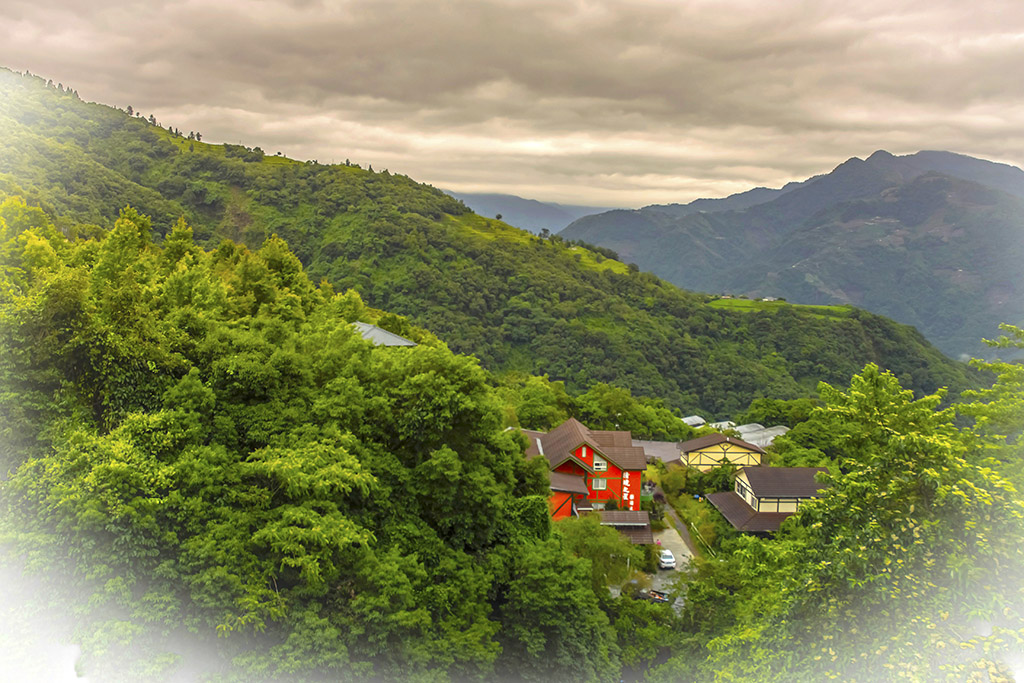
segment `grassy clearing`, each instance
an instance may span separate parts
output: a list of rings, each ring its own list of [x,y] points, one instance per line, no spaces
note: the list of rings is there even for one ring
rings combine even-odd
[[[491,219],[475,214],[464,214],[459,216],[445,216],[442,222],[469,232],[473,235],[491,241],[508,241],[527,245],[533,237],[530,233],[495,219]]]
[[[600,271],[607,270],[621,274],[628,274],[628,269],[627,265],[619,261],[606,258],[598,262],[598,255],[584,248],[578,246],[574,246],[569,249],[572,253],[580,256],[579,261],[580,265],[591,270],[596,270]]]
[[[533,234],[499,220],[487,218],[476,214],[467,214],[459,216],[448,216],[443,220],[448,224],[453,225],[469,232],[475,236],[491,241],[505,241],[522,244],[527,244],[537,238]],[[625,275],[629,272],[626,264],[612,259],[604,259],[594,252],[578,246],[573,246],[568,249],[580,266],[586,269],[600,271],[608,270]]]
[[[223,158],[227,158],[226,149],[223,143],[212,143],[202,142],[175,135],[160,126],[155,126],[153,130],[164,139],[176,146],[180,150]],[[305,162],[282,156],[273,155],[266,153],[258,163],[269,165],[279,165],[301,164]]]
[[[849,315],[851,307],[844,305],[807,305],[793,304],[783,301],[765,301],[745,299],[716,299],[708,302],[708,306],[715,308],[744,312],[774,310],[789,306],[801,311],[833,318],[841,318]]]

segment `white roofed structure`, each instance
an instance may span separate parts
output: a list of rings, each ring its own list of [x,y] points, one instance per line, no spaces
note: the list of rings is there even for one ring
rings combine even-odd
[[[363,339],[367,340],[378,346],[418,346],[415,342],[383,329],[374,325],[362,322],[351,323],[359,332]]]
[[[764,448],[771,445],[777,437],[788,432],[790,428],[782,425],[768,428],[762,428],[758,430],[742,433],[743,439],[750,443],[758,446]]]

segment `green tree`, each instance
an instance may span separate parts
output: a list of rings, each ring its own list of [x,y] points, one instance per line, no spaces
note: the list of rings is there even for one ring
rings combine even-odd
[[[729,591],[726,618],[719,618],[716,631],[690,627],[694,644],[707,646],[712,655],[705,661],[697,648],[666,666],[662,673],[669,678],[682,667],[700,665],[708,678],[773,680],[814,679],[872,680],[901,677],[922,680],[965,676],[970,666],[1000,666],[999,661],[1020,646],[1024,632],[1024,505],[1013,487],[989,468],[971,463],[970,442],[954,426],[952,409],[939,410],[939,393],[915,401],[893,376],[868,365],[845,392],[823,384],[819,389],[825,404],[811,420],[839,429],[832,435],[845,445],[836,473],[824,479],[829,486],[819,500],[805,504],[774,540],[739,538],[726,558],[706,563],[688,591],[686,621],[694,625],[711,610],[706,601]]]
[[[980,441],[979,457],[993,463],[1003,475],[1011,479],[1019,490],[1024,490],[1024,366],[1021,362],[976,360],[971,363],[981,370],[994,374],[997,380],[987,389],[965,393],[965,398],[972,400],[960,409],[975,420],[975,430]],[[1007,334],[996,340],[988,342],[994,348],[1005,349],[1011,353],[1018,349],[1024,349],[1024,328],[1003,324],[1002,328]]]
[[[599,516],[588,515],[560,520],[554,524],[554,537],[560,540],[562,548],[576,557],[589,560],[591,568],[591,584],[595,593],[603,594],[610,585],[619,586],[636,570],[643,566],[644,556],[643,551],[634,545],[624,536],[613,528],[601,525]]]
[[[601,610],[592,586],[592,571],[589,561],[566,556],[555,540],[518,547],[509,557],[508,578],[500,582],[496,609],[501,628],[498,635],[503,650],[498,667],[513,671],[526,680],[549,680],[566,677],[583,681],[613,681],[617,679],[619,667],[614,632],[605,613]]]

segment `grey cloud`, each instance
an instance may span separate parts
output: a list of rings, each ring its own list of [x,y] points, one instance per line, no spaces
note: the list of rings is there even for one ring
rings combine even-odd
[[[0,19],[0,62],[74,84],[84,97],[154,113],[166,123],[203,130],[208,139],[239,140],[302,157],[361,161],[453,189],[535,189],[537,197],[585,203],[611,196],[626,204],[681,200],[763,184],[774,185],[827,170],[847,157],[886,148],[896,153],[943,147],[1018,164],[1024,157],[1024,81],[1016,77],[1024,50],[1024,11],[1000,0],[911,2],[793,0],[767,3],[750,0],[558,2],[539,0],[404,2],[396,0],[329,2],[161,1],[132,5],[103,0],[88,2],[10,3]]]

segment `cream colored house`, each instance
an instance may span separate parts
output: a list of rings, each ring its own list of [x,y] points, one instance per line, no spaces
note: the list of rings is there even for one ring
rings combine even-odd
[[[737,475],[733,491],[711,494],[706,497],[737,530],[752,532],[770,532],[778,530],[783,520],[795,513],[804,502],[818,497],[824,485],[816,480],[816,474],[826,472],[827,468],[744,467]]]
[[[722,434],[712,434],[678,444],[680,455],[679,464],[707,471],[713,468],[727,464],[732,464],[739,467],[756,466],[761,464],[765,451],[760,447],[740,439]]]

